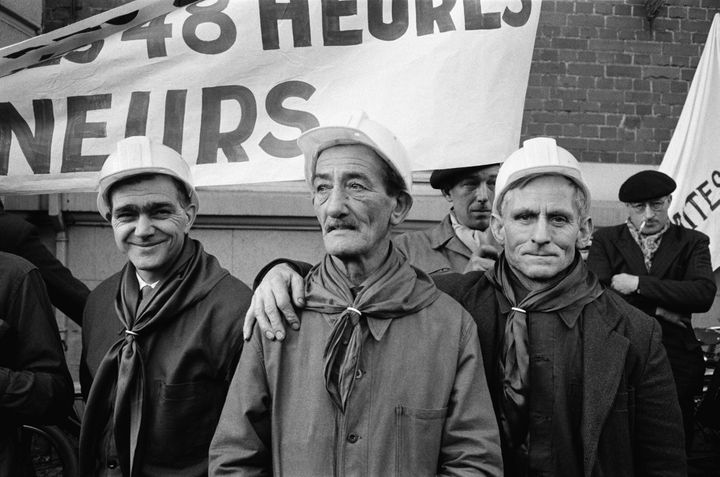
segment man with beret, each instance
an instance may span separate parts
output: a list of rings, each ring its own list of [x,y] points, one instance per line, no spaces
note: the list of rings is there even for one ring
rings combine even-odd
[[[188,235],[196,217],[199,203],[187,162],[173,149],[142,136],[121,139],[100,170],[97,206],[100,213],[111,225],[117,247],[129,258],[122,270],[104,281],[91,292],[83,315],[83,348],[81,362],[81,379],[87,402],[80,436],[80,463],[82,476],[203,476],[207,474],[208,450],[243,343],[241,319],[250,301],[250,289],[220,265],[215,257],[205,252],[202,245]]]
[[[448,271],[462,273],[473,270],[486,270],[492,267],[501,247],[494,238],[489,228],[495,185],[499,164],[485,165],[450,169],[436,170],[431,174],[430,181],[432,187],[441,190],[444,197],[452,206],[447,216],[438,224],[426,230],[409,232],[394,238],[395,243],[413,265],[429,273]]]
[[[701,391],[704,366],[701,349],[692,329],[691,314],[706,311],[712,306],[716,291],[709,251],[709,239],[705,234],[670,223],[668,212],[673,192],[676,187],[675,181],[663,173],[647,169],[631,176],[620,187],[619,198],[625,205],[628,216],[626,223],[598,230],[594,235],[588,258],[588,265],[604,285],[619,293],[626,301],[659,321],[663,331],[663,342],[668,354],[683,415],[687,447],[691,441],[693,425],[693,398]]]

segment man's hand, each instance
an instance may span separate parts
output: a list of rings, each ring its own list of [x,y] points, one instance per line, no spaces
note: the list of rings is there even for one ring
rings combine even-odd
[[[624,295],[628,295],[634,293],[638,289],[639,281],[639,277],[625,273],[621,273],[613,276],[611,280],[611,288],[616,291]]]
[[[473,271],[486,271],[489,269],[493,268],[499,254],[495,247],[488,245],[482,245],[471,257],[463,273],[467,273]]]
[[[282,318],[295,330],[299,329],[300,323],[294,307],[304,308],[304,282],[302,277],[287,264],[279,264],[268,271],[260,284],[255,289],[250,306],[246,314],[243,330],[245,340],[249,340],[252,334],[253,327],[256,322],[265,337],[271,340],[283,340],[285,336],[285,327]]]

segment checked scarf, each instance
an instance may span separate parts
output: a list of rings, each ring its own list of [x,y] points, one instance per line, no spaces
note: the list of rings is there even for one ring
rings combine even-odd
[[[516,447],[524,444],[528,431],[529,363],[530,354],[527,324],[528,314],[535,312],[549,313],[554,312],[560,313],[567,312],[581,313],[584,306],[597,299],[603,291],[596,276],[589,272],[583,260],[576,254],[573,264],[566,270],[558,280],[539,290],[532,290],[525,298],[518,302],[511,283],[511,270],[504,253],[501,254],[493,269],[486,272],[488,278],[507,300],[510,306],[510,311],[506,319],[502,353],[499,363],[503,382],[503,397],[501,401],[501,430],[509,443]]]
[[[157,332],[163,324],[174,319],[186,309],[204,298],[229,272],[221,267],[215,258],[205,253],[200,243],[187,237],[178,260],[146,304],[137,307],[139,291],[135,269],[129,261],[123,268],[115,303],[115,310],[125,329],[123,334],[107,352],[98,368],[87,402],[80,440],[81,475],[92,475],[97,457],[97,447],[101,444],[103,432],[108,421],[111,422],[123,476],[133,477],[140,474],[144,410],[149,403],[145,402],[145,366],[143,359],[142,347],[147,337]]]
[[[428,275],[412,267],[396,252],[391,243],[388,258],[353,292],[353,285],[332,256],[326,255],[322,261],[312,269],[306,279],[306,309],[325,314],[341,314],[334,322],[332,331],[324,348],[324,374],[326,388],[334,404],[344,413],[353,385],[362,350],[365,335],[362,330],[361,317],[371,317],[377,319],[396,319],[416,312],[430,305],[438,298],[440,293]]]

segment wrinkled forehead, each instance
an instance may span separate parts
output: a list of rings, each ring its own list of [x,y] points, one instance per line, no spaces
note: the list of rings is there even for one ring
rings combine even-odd
[[[351,144],[347,145],[336,145],[328,148],[321,151],[315,164],[315,168],[312,174],[314,178],[319,175],[325,175],[332,172],[339,173],[358,173],[376,175],[381,176],[384,171],[384,162],[376,152],[368,146],[360,144]]]
[[[574,209],[575,195],[581,190],[570,178],[560,175],[552,175],[544,174],[542,175],[532,176],[521,179],[509,185],[505,190],[502,200],[504,207],[511,205],[517,205],[526,208],[537,208],[544,204],[551,203],[556,207],[566,207],[570,209]]]

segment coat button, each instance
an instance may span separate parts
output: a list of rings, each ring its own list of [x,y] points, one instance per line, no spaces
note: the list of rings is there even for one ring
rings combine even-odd
[[[359,440],[359,436],[358,435],[354,433],[350,433],[347,437],[347,441],[350,443],[355,443]]]
[[[361,369],[357,369],[355,375],[355,379],[361,379],[364,375],[363,371]]]

